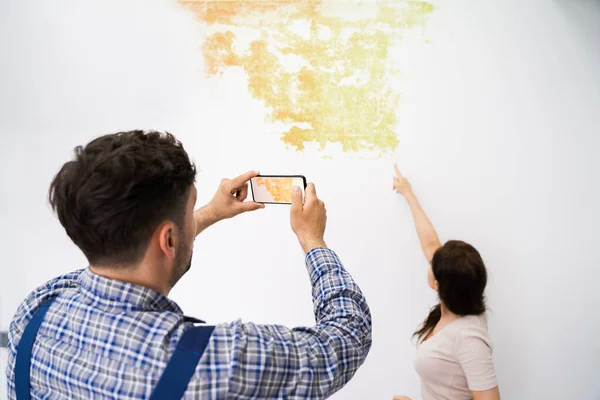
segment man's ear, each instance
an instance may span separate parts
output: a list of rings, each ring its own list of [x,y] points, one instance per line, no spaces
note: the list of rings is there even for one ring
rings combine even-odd
[[[158,233],[159,247],[166,257],[171,258],[175,258],[178,239],[176,235],[176,231],[174,224],[170,223],[163,223],[158,229]]]

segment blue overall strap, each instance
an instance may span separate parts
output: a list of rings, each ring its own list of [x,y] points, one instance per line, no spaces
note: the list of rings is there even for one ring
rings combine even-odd
[[[30,400],[30,372],[32,352],[33,346],[39,329],[50,306],[57,297],[54,297],[41,304],[26,327],[17,346],[17,351],[15,365],[15,388],[17,400]]]
[[[190,380],[194,374],[197,365],[208,344],[215,327],[203,325],[193,327],[184,332],[178,343],[174,353],[169,361],[150,398],[151,400],[168,399],[181,399],[185,393]]]

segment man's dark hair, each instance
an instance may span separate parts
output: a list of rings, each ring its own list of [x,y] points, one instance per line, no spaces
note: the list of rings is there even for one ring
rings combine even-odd
[[[75,159],[64,164],[51,183],[49,191],[49,201],[69,237],[82,251],[90,264],[117,266],[135,264],[142,259],[154,231],[164,220],[170,220],[183,227],[188,195],[195,181],[196,171],[181,143],[171,133],[149,132],[136,130],[105,135],[95,139],[84,147],[78,146],[74,149]]]

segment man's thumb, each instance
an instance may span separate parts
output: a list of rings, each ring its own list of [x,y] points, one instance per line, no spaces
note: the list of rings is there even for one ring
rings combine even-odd
[[[302,192],[300,187],[296,186],[294,186],[292,192],[292,204],[291,211],[292,213],[296,213],[302,210]]]
[[[242,202],[241,205],[242,212],[247,212],[265,208],[265,205],[261,203],[257,203],[252,201],[248,201],[246,202]]]

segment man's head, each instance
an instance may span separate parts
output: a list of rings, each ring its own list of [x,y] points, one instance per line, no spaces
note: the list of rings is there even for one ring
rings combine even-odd
[[[194,184],[196,171],[181,143],[170,133],[131,131],[106,135],[95,139],[84,147],[75,147],[75,159],[64,164],[52,182],[49,191],[49,201],[70,238],[82,251],[91,265],[97,268],[134,268],[149,257],[154,264],[169,271],[171,286],[189,269],[196,229],[193,214],[196,192]]]

